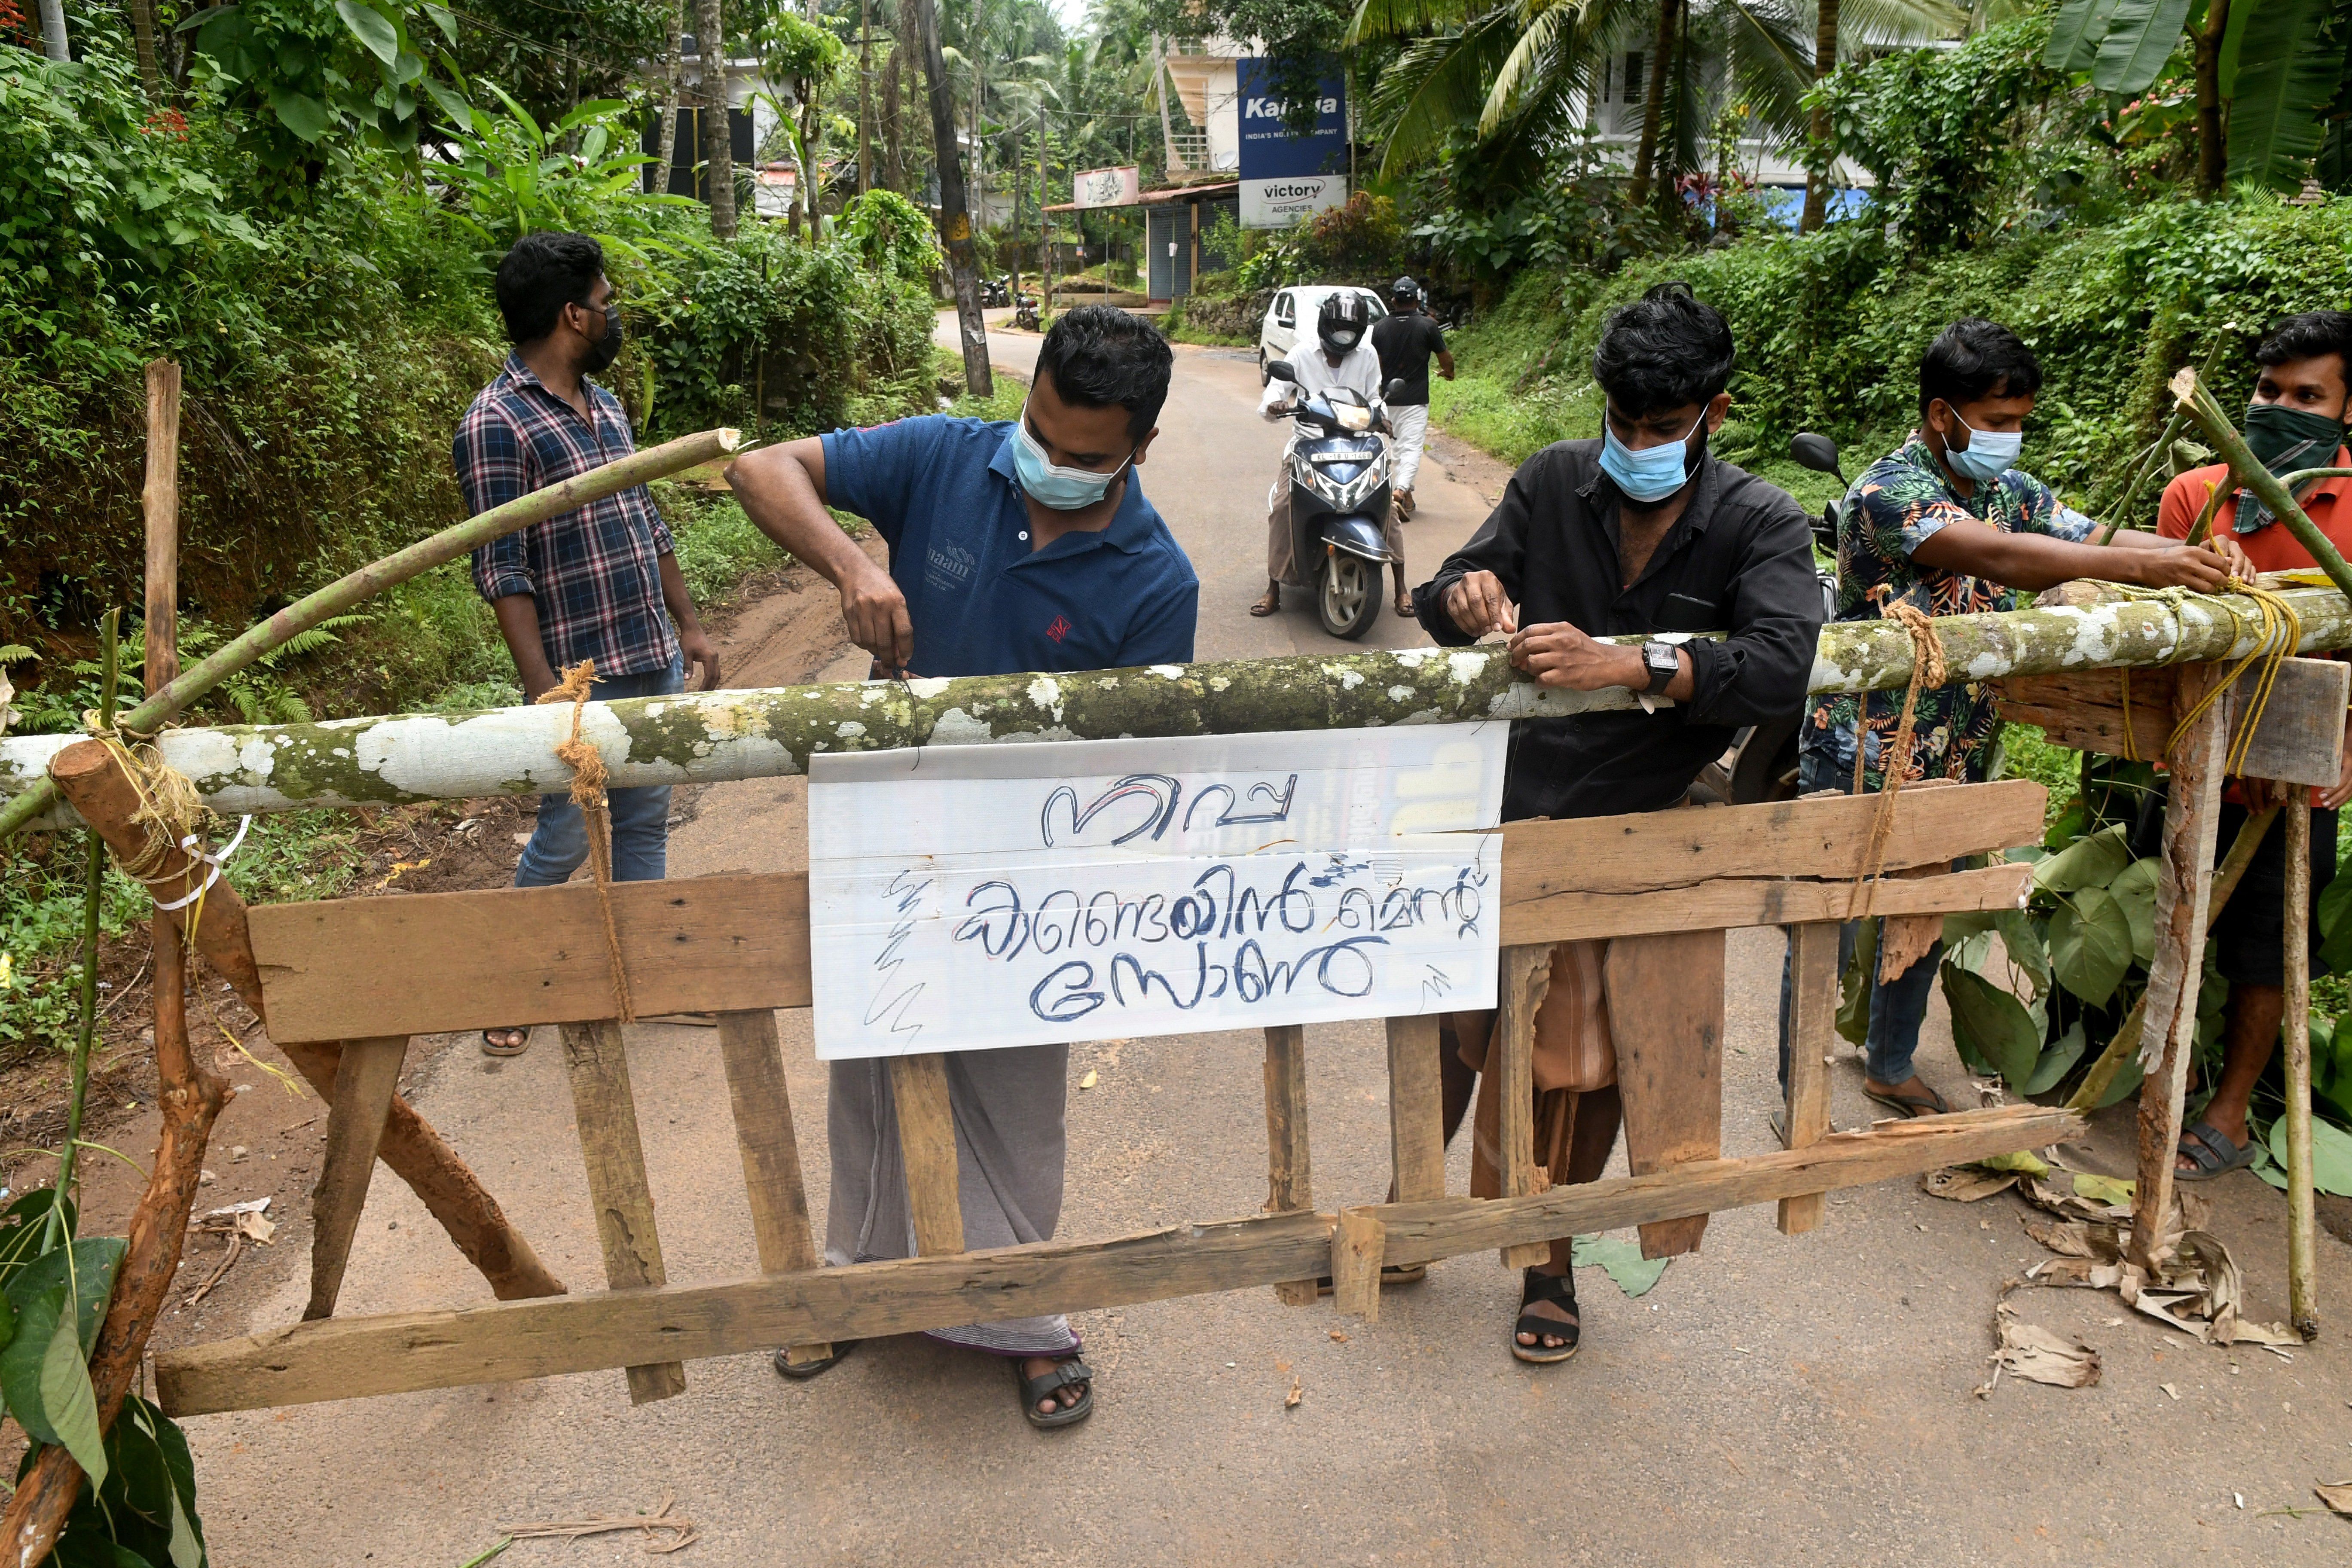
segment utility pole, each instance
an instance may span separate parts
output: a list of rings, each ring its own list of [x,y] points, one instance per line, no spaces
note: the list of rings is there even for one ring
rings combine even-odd
[[[901,0],[910,7],[922,50],[936,148],[936,163],[940,191],[940,232],[947,251],[959,321],[959,331],[968,393],[981,398],[993,395],[971,220],[961,162],[957,152],[951,85],[947,77],[934,0]]]
[[[721,0],[697,0],[697,39],[701,68],[702,138],[706,169],[706,193],[712,232],[719,238],[731,238],[738,232]]]

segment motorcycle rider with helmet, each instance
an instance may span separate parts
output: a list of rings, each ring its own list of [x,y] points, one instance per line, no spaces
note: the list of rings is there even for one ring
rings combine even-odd
[[[1317,316],[1318,350],[1292,353],[1293,382],[1269,381],[1260,400],[1261,417],[1276,422],[1330,388],[1345,387],[1361,395],[1367,403],[1380,403],[1382,385],[1380,358],[1370,343],[1370,313],[1364,295],[1351,291],[1340,291],[1325,298]],[[1286,448],[1269,495],[1268,587],[1264,598],[1249,606],[1252,616],[1268,616],[1279,611],[1282,585],[1305,586],[1291,542],[1289,454]],[[1395,613],[1409,618],[1414,615],[1406,580],[1401,525],[1393,504],[1383,522],[1383,538],[1395,574]]]

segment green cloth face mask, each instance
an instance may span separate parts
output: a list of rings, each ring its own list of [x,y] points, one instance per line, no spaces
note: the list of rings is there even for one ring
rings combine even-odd
[[[2253,455],[2273,476],[2282,478],[2298,470],[2328,465],[2346,434],[2343,421],[2273,403],[2250,403],[2245,421],[2245,438]],[[2252,534],[2274,520],[2270,511],[2249,491],[2241,489],[2232,524],[2233,533]],[[2318,482],[2311,481],[2299,487],[2295,498],[2299,504]]]

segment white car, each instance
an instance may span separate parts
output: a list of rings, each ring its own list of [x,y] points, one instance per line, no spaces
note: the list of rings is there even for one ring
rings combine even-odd
[[[1324,300],[1334,294],[1352,293],[1365,299],[1368,309],[1367,325],[1377,323],[1389,313],[1385,300],[1375,290],[1351,286],[1298,286],[1279,290],[1267,308],[1261,324],[1258,355],[1262,386],[1269,380],[1264,367],[1272,361],[1286,361],[1301,340],[1314,340],[1317,316]]]

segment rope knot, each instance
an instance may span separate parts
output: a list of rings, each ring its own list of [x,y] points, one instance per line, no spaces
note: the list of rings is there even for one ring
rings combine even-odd
[[[635,1022],[634,1003],[612,904],[610,821],[605,789],[609,774],[597,747],[581,733],[585,706],[592,696],[593,659],[585,659],[565,670],[560,684],[536,699],[538,704],[572,703],[570,735],[553,747],[554,756],[571,769],[570,798],[585,818],[587,843],[607,943],[608,959],[619,1021]]]

